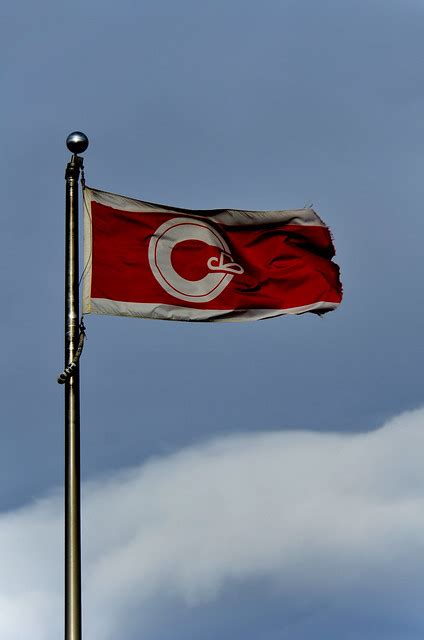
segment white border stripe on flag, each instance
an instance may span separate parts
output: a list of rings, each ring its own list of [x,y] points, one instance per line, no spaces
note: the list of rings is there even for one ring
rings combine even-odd
[[[91,298],[90,304],[91,313],[98,314],[167,320],[231,322],[257,320],[285,315],[295,315],[313,311],[321,312],[337,309],[338,303],[326,302],[322,301],[307,305],[285,309],[201,309],[172,305],[149,303],[132,303],[99,298]]]

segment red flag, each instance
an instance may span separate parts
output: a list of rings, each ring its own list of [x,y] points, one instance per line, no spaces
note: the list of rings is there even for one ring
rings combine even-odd
[[[313,209],[277,211],[256,211],[226,210],[195,211],[144,202],[86,187],[84,191],[84,251],[85,259],[83,313],[93,313],[173,320],[226,321],[261,319],[279,315],[312,312],[321,314],[336,308],[341,301],[342,295],[338,266],[332,260],[334,249],[329,230]]]

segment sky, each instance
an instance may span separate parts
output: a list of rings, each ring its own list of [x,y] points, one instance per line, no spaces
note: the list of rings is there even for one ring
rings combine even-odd
[[[0,636],[6,640],[54,640],[63,630],[63,389],[55,383],[63,364],[64,171],[69,155],[64,142],[71,130],[83,130],[91,141],[84,160],[88,186],[186,208],[290,209],[312,204],[333,231],[344,288],[343,305],[322,319],[309,315],[238,324],[181,323],[86,316],[87,340],[81,364],[84,637],[106,640],[172,639],[416,640],[424,634],[422,545],[424,486],[421,458],[424,422],[421,254],[424,229],[422,164],[424,87],[422,79],[424,2],[417,0],[306,0],[200,2],[163,0],[115,3],[94,1],[60,8],[54,2],[19,2],[3,7],[0,28],[3,152],[0,156],[2,181],[1,288],[3,294],[0,447]]]

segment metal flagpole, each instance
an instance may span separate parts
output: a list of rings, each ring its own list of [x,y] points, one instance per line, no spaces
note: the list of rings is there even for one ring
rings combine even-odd
[[[66,229],[65,252],[65,372],[70,372],[64,380],[58,380],[65,383],[65,640],[81,640],[82,635],[81,612],[81,527],[80,504],[80,384],[79,365],[76,357],[80,338],[79,315],[79,264],[78,203],[78,184],[81,170],[83,166],[83,159],[77,155],[88,148],[88,138],[82,132],[74,132],[69,135],[66,142],[68,150],[73,154],[66,168]]]

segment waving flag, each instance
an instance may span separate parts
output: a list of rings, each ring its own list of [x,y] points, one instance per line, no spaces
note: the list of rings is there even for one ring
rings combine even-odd
[[[336,308],[341,301],[342,295],[338,266],[333,262],[334,248],[329,230],[313,209],[273,211],[249,211],[225,209],[206,211],[189,210],[140,201],[86,187],[84,191],[84,261],[83,312],[170,320],[219,321],[256,320],[280,315],[313,312],[321,314]]]

